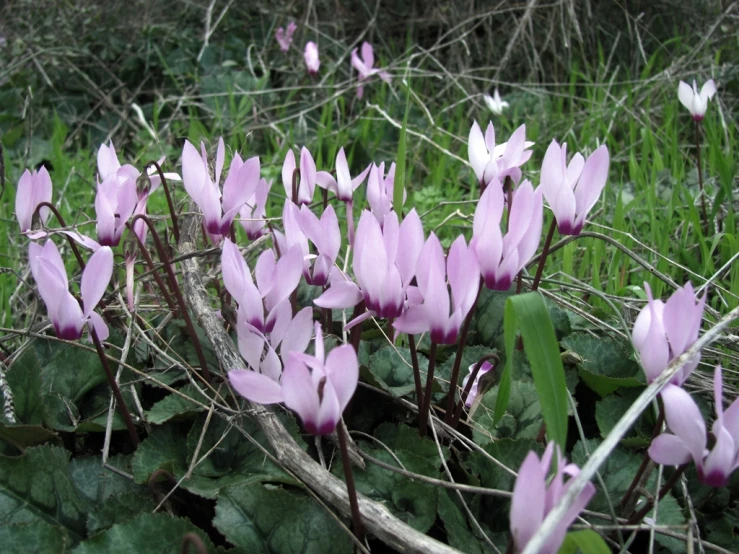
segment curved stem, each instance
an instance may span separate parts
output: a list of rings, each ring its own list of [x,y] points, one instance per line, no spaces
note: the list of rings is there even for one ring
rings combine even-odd
[[[190,546],[194,547],[198,554],[208,554],[208,549],[203,541],[195,532],[189,532],[184,535],[181,543],[180,552],[182,554],[188,554],[190,551]]]
[[[344,421],[340,420],[337,426],[337,432],[347,489],[350,505],[353,523],[353,530],[354,534],[359,541],[363,543],[365,536],[365,531],[363,526],[357,498],[357,494],[352,471],[347,445],[346,431],[344,427]]]
[[[124,421],[133,444],[136,446],[140,443],[140,440],[131,416],[125,403],[119,387],[116,381],[107,359],[104,349],[93,326],[89,325],[89,331],[107,378],[115,399],[118,410]]]
[[[645,451],[643,459],[629,487],[623,497],[620,504],[623,508],[627,507],[630,498],[641,479],[651,459],[647,451],[646,453]],[[660,434],[662,426],[664,422],[664,409],[661,403],[659,405],[659,413],[658,418],[653,429],[652,440],[653,440]]]
[[[143,220],[146,224],[150,231],[156,247],[160,260],[164,266],[169,278],[170,285],[177,299],[181,315],[185,323],[187,331],[192,341],[204,377],[207,382],[211,382],[211,376],[202,349],[201,345],[189,314],[181,291],[163,245],[155,227],[149,218],[143,214],[138,214],[132,218],[130,224],[132,228],[138,219]]]
[[[436,342],[432,341],[429,353],[429,359],[427,377],[423,405],[419,414],[419,433],[421,437],[426,436],[426,429],[430,408],[432,393],[433,381],[436,359],[436,352],[437,346]]]
[[[683,464],[677,468],[671,477],[662,487],[659,492],[656,500],[653,498],[648,500],[645,506],[628,520],[627,524],[631,525],[642,521],[645,516],[646,516],[656,503],[659,503],[678,481],[687,468],[689,464]]]
[[[54,205],[48,202],[40,202],[38,205],[34,214],[34,219],[42,207],[48,208],[55,216],[57,220],[62,227],[67,227],[66,223],[57,209]],[[65,235],[68,241],[78,263],[81,269],[84,270],[86,266],[83,260],[75,242],[71,237]]]
[[[349,244],[352,248],[354,245],[354,238],[355,230],[353,216],[353,204],[352,200],[347,201],[345,204],[346,209],[347,227]]]
[[[134,231],[131,223],[129,222],[127,226],[129,237],[132,232],[136,239],[138,244],[139,250],[143,257],[160,291],[164,297],[168,307],[173,316],[177,317],[178,310],[171,297],[155,266],[150,254],[138,234]]]
[[[161,184],[164,190],[172,222],[174,238],[177,243],[179,240],[179,229],[177,215],[165,176],[158,162],[156,161],[149,161],[144,167],[145,171],[149,166],[153,165],[156,169],[161,181]]]
[[[553,218],[545,241],[540,259],[532,286],[532,291],[537,291],[540,282],[547,256],[548,256],[554,232],[556,228],[556,218]]]

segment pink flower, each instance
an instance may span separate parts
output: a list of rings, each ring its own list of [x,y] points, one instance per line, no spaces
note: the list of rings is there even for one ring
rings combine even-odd
[[[101,245],[114,247],[118,245],[127,222],[132,216],[137,204],[136,178],[138,173],[132,166],[128,166],[133,170],[129,175],[124,176],[123,172],[110,174],[103,182],[98,184],[95,205],[97,220],[98,241]]]
[[[496,146],[495,141],[495,132],[492,122],[489,123],[484,136],[479,126],[475,120],[470,131],[468,142],[468,158],[479,183],[483,189],[496,178],[502,183],[508,175],[516,184],[521,178],[522,174],[520,167],[531,157],[532,153],[529,149],[535,143],[525,140],[525,125],[520,126],[513,134],[509,140]]]
[[[649,449],[649,455],[657,464],[672,465],[681,465],[687,463],[692,458],[696,465],[700,480],[708,486],[717,487],[725,486],[734,470],[739,466],[739,399],[735,400],[727,410],[723,410],[723,396],[722,370],[720,365],[715,368],[714,383],[715,407],[717,416],[712,428],[712,432],[716,440],[712,450],[707,449],[707,436],[705,422],[697,405],[690,395],[678,386],[669,384],[660,392],[663,400],[666,421],[671,433],[664,433],[654,439]]]
[[[297,28],[297,24],[292,20],[287,26],[286,30],[282,27],[278,28],[275,34],[276,39],[282,52],[288,52],[291,45],[293,41],[293,35]]]
[[[337,154],[335,166],[336,172],[336,180],[329,172],[323,171],[316,172],[316,184],[322,188],[327,189],[335,194],[338,200],[345,202],[350,202],[354,191],[361,185],[372,167],[372,163],[361,173],[353,179],[352,179],[343,146]]]
[[[304,58],[307,69],[309,74],[313,75],[317,74],[320,67],[320,62],[318,48],[317,43],[310,41],[305,44]]]
[[[419,291],[424,302],[409,307],[393,324],[397,331],[409,334],[417,334],[430,331],[431,340],[438,344],[454,344],[463,322],[476,300],[479,287],[479,265],[473,250],[468,247],[463,236],[459,236],[453,243],[445,260],[441,245],[436,235],[432,232],[423,247],[419,256],[415,273]],[[447,279],[451,290],[451,315],[450,312],[450,299],[447,283]]]
[[[416,264],[423,246],[423,229],[420,219],[414,209],[398,224],[397,214],[391,211],[385,219],[385,225],[381,228],[376,218],[366,210],[361,215],[355,239],[355,247],[353,257],[353,271],[359,286],[340,277],[332,279],[330,288],[321,296],[314,301],[319,307],[340,309],[355,306],[364,299],[369,311],[358,317],[363,319],[373,316],[388,318],[398,317],[405,309],[408,288],[416,270]],[[352,323],[358,323],[358,318]]]
[[[377,73],[382,80],[389,84],[391,81],[391,76],[385,71],[378,69],[373,69],[374,59],[373,48],[371,44],[367,42],[363,42],[361,46],[361,57],[357,54],[358,48],[353,49],[351,56],[351,64],[358,72],[359,82],[364,81]],[[357,98],[362,98],[363,94],[363,86],[357,87]]]
[[[479,383],[483,375],[494,369],[494,365],[487,361],[484,361],[481,366],[470,389],[469,393],[465,401],[465,405],[468,407],[472,406],[479,392]],[[469,380],[477,364],[476,363],[469,366],[468,371],[468,375],[463,379],[462,390],[466,389]]]
[[[664,303],[660,300],[654,300],[649,285],[644,283],[648,299],[647,305],[641,310],[634,324],[632,339],[633,346],[639,353],[648,382],[651,382],[661,374],[671,361],[687,350],[697,339],[702,319],[706,299],[705,295],[697,302],[691,285],[688,281],[684,287],[679,289]],[[681,386],[697,366],[700,359],[700,353],[695,358],[682,367],[670,383]]]
[[[52,183],[46,167],[41,167],[41,169],[33,172],[26,170],[20,178],[16,192],[15,209],[21,232],[26,232],[31,230],[33,225],[33,216],[38,206],[42,202],[51,202],[52,198]],[[42,208],[39,213],[41,223],[44,224],[48,221],[50,214],[49,208]]]
[[[254,193],[241,208],[239,213],[240,217],[240,223],[250,240],[255,240],[263,235],[266,222],[265,218],[266,212],[266,204],[271,186],[271,182],[267,182],[265,178],[261,178]]]
[[[325,357],[323,337],[320,324],[315,322],[315,356],[310,356],[300,352],[290,352],[280,382],[266,378],[259,379],[259,374],[242,370],[233,370],[229,372],[229,379],[236,390],[246,398],[254,402],[268,404],[283,402],[286,407],[296,412],[303,422],[307,432],[316,435],[328,434],[334,431],[358,384],[359,366],[356,354],[350,345],[343,345],[335,348]]]
[[[509,289],[516,275],[530,260],[535,253],[541,237],[543,217],[543,201],[540,189],[535,190],[527,179],[516,189],[508,224],[508,231],[503,237],[500,227],[504,203],[504,197],[502,186],[497,180],[493,180],[483,193],[476,208],[473,225],[473,238],[469,246],[475,250],[486,288],[505,291]]]
[[[717,89],[714,81],[711,79],[704,83],[699,93],[696,82],[694,79],[692,88],[687,83],[680,81],[678,89],[678,96],[680,101],[690,112],[694,120],[701,121],[704,117],[707,108],[708,102],[715,94]]]
[[[183,178],[185,188],[192,199],[203,212],[204,226],[212,241],[217,244],[223,235],[228,234],[232,223],[236,215],[248,199],[254,194],[259,182],[260,174],[260,163],[258,157],[252,157],[245,161],[238,154],[234,154],[223,188],[223,194],[218,186],[224,162],[225,146],[221,137],[218,144],[215,165],[215,183],[211,177],[204,145],[202,142],[200,154],[189,141],[185,142],[182,156]]]
[[[68,340],[76,340],[80,338],[85,324],[92,325],[101,341],[108,338],[108,329],[101,316],[93,311],[101,299],[111,279],[113,268],[113,252],[108,246],[100,247],[90,258],[82,275],[80,290],[82,301],[82,308],[74,296],[70,293],[67,275],[64,263],[53,240],[48,240],[43,247],[35,243],[29,244],[29,262],[33,276],[38,286],[40,296],[45,302],[49,316],[53,324],[58,338]]]
[[[571,479],[565,484],[563,476],[576,477],[580,470],[575,464],[567,464],[555,442],[550,442],[541,459],[533,451],[528,454],[520,468],[514,486],[510,512],[510,524],[516,551],[522,551],[541,525],[548,514],[567,492],[571,483]],[[555,554],[563,542],[568,528],[587,505],[596,492],[593,483],[588,483],[552,533],[546,545],[538,554]],[[554,475],[549,483],[546,481],[553,458],[555,465]]]
[[[383,225],[385,217],[393,209],[402,209],[402,206],[397,207],[393,206],[394,184],[395,172],[396,166],[394,162],[390,165],[387,176],[384,176],[384,162],[378,166],[373,164],[369,174],[367,186],[367,199],[370,205],[371,211],[375,216],[380,224]],[[403,192],[403,205],[407,196],[405,189]]]
[[[541,173],[541,189],[555,216],[560,234],[566,235],[578,235],[581,231],[588,213],[596,203],[606,183],[608,176],[610,157],[606,146],[599,147],[586,159],[578,152],[567,165],[566,142],[560,146],[554,139],[545,153]]]
[[[310,152],[305,146],[301,150],[298,180],[297,204],[308,204],[312,202],[317,179],[316,165]],[[293,200],[293,178],[296,167],[295,157],[293,151],[288,149],[283,165],[281,174],[284,188],[288,199]]]
[[[306,276],[306,281],[309,285],[322,286],[328,284],[329,276],[341,248],[341,234],[337,217],[333,207],[329,205],[319,219],[307,206],[302,205],[299,216],[299,224],[304,234],[316,247],[318,254],[313,263],[312,273]]]

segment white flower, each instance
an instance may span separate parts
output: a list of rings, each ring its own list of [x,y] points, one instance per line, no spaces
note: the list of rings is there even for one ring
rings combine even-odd
[[[483,98],[488,108],[496,115],[501,115],[504,109],[509,107],[509,103],[501,99],[498,89],[496,88],[492,97],[486,93],[483,94]]]
[[[699,121],[703,119],[707,108],[708,100],[712,98],[716,92],[716,85],[712,79],[704,83],[699,93],[696,82],[694,79],[692,88],[687,83],[680,81],[678,89],[678,96],[680,101],[690,112],[694,120]]]

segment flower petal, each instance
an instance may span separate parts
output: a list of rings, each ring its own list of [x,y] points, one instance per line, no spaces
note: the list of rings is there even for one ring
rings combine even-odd
[[[266,376],[251,370],[235,369],[228,372],[229,380],[234,389],[242,396],[250,401],[262,404],[271,404],[283,402],[283,392],[280,384]]]
[[[80,289],[84,307],[83,317],[88,317],[100,301],[111,279],[113,270],[113,252],[109,247],[103,246],[94,253],[88,261],[85,269],[82,274]]]

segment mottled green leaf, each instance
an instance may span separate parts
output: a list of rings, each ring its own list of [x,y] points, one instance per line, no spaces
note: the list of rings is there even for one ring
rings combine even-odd
[[[69,467],[69,452],[61,448],[45,445],[27,449],[24,455],[17,457],[0,456],[0,527],[5,525],[34,523],[40,521],[63,528],[72,541],[76,542],[85,535],[86,514],[90,504],[79,494],[71,477]]]
[[[89,534],[93,535],[116,524],[131,520],[143,513],[152,512],[156,506],[148,488],[139,491],[123,493],[109,496],[98,506],[88,514],[87,524]]]
[[[153,405],[151,409],[146,413],[146,418],[150,423],[158,425],[162,424],[172,419],[190,419],[197,413],[202,411],[203,409],[177,394],[170,393],[168,396]],[[197,400],[202,403],[208,400],[197,389],[193,384],[187,384],[178,391],[186,396]]]
[[[557,554],[577,554],[578,552],[582,554],[610,554],[611,550],[600,534],[590,529],[584,530],[572,531],[567,534],[563,543]]]
[[[605,438],[627,410],[628,410],[639,395],[640,390],[630,389],[625,389],[619,392],[614,393],[596,402],[596,410],[595,417],[602,437]],[[651,442],[651,436],[654,420],[645,414],[640,418],[635,426],[630,430],[628,435],[622,440],[622,444],[632,447],[647,447]]]
[[[132,464],[133,475],[136,483],[146,484],[150,476],[159,469],[163,469],[173,474],[184,474],[187,470],[186,460],[187,454],[187,445],[183,438],[188,427],[171,423],[158,428],[153,429],[152,433],[140,443],[135,452]]]
[[[406,348],[395,348],[390,345],[382,348],[370,356],[368,368],[378,383],[380,387],[397,397],[408,395],[415,391],[414,379],[410,353]],[[425,377],[428,366],[428,360],[420,354],[418,356],[420,369],[422,376],[422,383],[425,383]]]
[[[640,387],[646,384],[643,374],[640,369],[639,365],[630,358],[631,350],[625,343],[602,337],[596,337],[587,333],[575,333],[563,339],[562,344],[567,351],[575,354],[581,377],[588,386],[603,398],[619,388]]]
[[[472,427],[473,438],[479,445],[485,445],[498,438],[536,439],[539,434],[543,422],[541,406],[535,385],[530,381],[512,381],[506,414],[496,424],[494,420],[494,413],[500,388],[496,386],[486,394],[473,416],[473,420],[477,425]]]
[[[86,540],[73,550],[73,554],[180,554],[182,538],[189,532],[196,533],[204,543],[209,552],[215,552],[215,547],[205,533],[186,519],[173,517],[162,513],[143,513],[136,518],[127,522],[115,525],[109,529]]]
[[[341,527],[332,514],[312,499],[297,491],[289,491],[279,487],[269,487],[256,483],[242,483],[222,489],[216,505],[215,527],[235,546],[243,548],[246,552],[280,554],[308,554],[351,553],[354,549],[349,530]]]
[[[50,442],[55,444],[60,441],[56,433],[50,431],[39,425],[10,424],[0,421],[0,439],[11,444],[20,450],[22,450],[30,446],[34,446]]]
[[[69,541],[64,531],[61,527],[51,525],[40,520],[28,523],[8,525],[0,525],[0,542],[3,554],[28,554],[32,553],[45,554],[63,554],[67,552]]]
[[[456,494],[452,491],[448,490],[440,491],[439,498],[439,516],[443,522],[446,531],[448,544],[458,550],[467,554],[483,554],[489,552],[494,552],[486,543],[476,537],[469,525],[467,514],[459,507],[455,501]]]
[[[404,424],[397,425],[386,422],[380,425],[374,432],[374,436],[393,451],[400,450],[404,450],[435,463],[439,463],[439,454],[436,442],[428,438],[423,438],[419,436],[418,429]],[[449,452],[447,447],[441,446],[445,459],[449,459]]]

